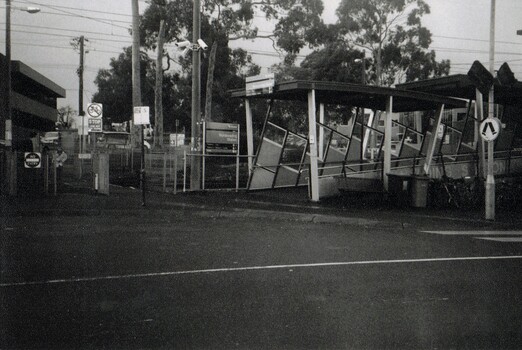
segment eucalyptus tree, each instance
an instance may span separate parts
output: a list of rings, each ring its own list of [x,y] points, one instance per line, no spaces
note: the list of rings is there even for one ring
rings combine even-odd
[[[430,8],[424,0],[342,0],[337,10],[338,22],[335,26],[340,37],[347,45],[355,47],[369,54],[374,63],[374,81],[376,85],[391,85],[395,83],[449,74],[450,61],[445,60],[437,63],[435,52],[428,49],[432,41],[430,31],[422,25],[421,19],[423,15],[430,13]]]
[[[243,76],[260,73],[260,68],[253,63],[251,55],[243,49],[232,49],[229,45],[231,41],[241,40],[270,39],[273,47],[284,53],[286,62],[293,62],[298,52],[307,45],[319,45],[317,33],[323,25],[321,18],[323,4],[321,0],[211,0],[203,2],[201,28],[202,38],[212,49],[206,52],[202,65],[202,78],[207,78],[207,89],[204,95],[207,99],[206,114],[212,114],[212,119],[230,118],[231,107],[236,110],[239,102],[231,103],[226,93],[229,89],[242,87],[244,83]],[[191,37],[192,27],[192,0],[159,1],[157,0],[149,5],[142,17],[141,28],[144,49],[154,49],[160,21],[165,19],[165,43],[183,41]],[[191,70],[191,60],[186,56],[180,56],[176,58],[182,73],[180,82],[190,84],[188,77]],[[213,98],[212,113],[209,107],[210,98]],[[269,31],[263,31],[263,26],[271,26]]]
[[[127,121],[131,119],[133,111],[132,94],[132,52],[131,47],[126,47],[119,56],[111,59],[109,69],[100,69],[94,81],[99,90],[93,95],[92,102],[103,103],[104,112],[104,116],[118,123]],[[144,102],[148,103],[154,96],[150,82],[150,77],[147,76],[147,71],[150,70],[150,63],[142,54],[140,60],[141,89]]]

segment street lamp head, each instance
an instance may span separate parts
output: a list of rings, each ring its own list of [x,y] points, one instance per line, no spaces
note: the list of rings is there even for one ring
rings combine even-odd
[[[28,13],[33,14],[37,13],[41,11],[41,9],[37,7],[17,7],[9,6],[10,9],[27,12]]]
[[[27,12],[31,14],[37,13],[41,11],[41,9],[37,7],[24,7],[26,8],[21,8],[21,10]]]

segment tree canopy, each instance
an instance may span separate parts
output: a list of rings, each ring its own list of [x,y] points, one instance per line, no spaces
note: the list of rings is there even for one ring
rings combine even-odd
[[[356,47],[369,53],[374,63],[375,84],[380,85],[391,85],[398,82],[411,81],[417,79],[424,79],[436,76],[447,75],[449,71],[449,61],[436,62],[435,57],[435,52],[428,50],[431,43],[431,33],[426,27],[422,26],[421,17],[430,13],[430,8],[424,0],[342,0],[337,10],[338,22],[335,26],[341,40],[348,45]]]
[[[339,21],[331,25],[324,24],[321,18],[324,4],[322,0],[210,0],[202,2],[201,31],[202,39],[210,46],[217,44],[212,95],[212,116],[214,121],[241,122],[244,112],[238,100],[231,100],[226,92],[232,89],[244,87],[244,76],[260,74],[260,68],[245,49],[231,49],[230,42],[241,39],[270,38],[275,49],[285,53],[284,60],[278,65],[271,68],[276,74],[278,80],[305,79],[360,83],[363,75],[369,83],[386,85],[449,74],[449,61],[438,62],[434,51],[430,50],[431,32],[421,24],[421,17],[431,11],[424,0],[342,0],[336,12]],[[165,43],[171,43],[192,38],[192,0],[152,0],[141,17],[140,33],[143,52],[141,56],[142,94],[143,103],[149,105],[153,114],[154,98],[154,74],[155,64],[148,56],[166,55],[167,51],[160,53],[155,52],[160,20],[165,20]],[[167,133],[174,130],[175,120],[180,120],[181,126],[190,129],[191,117],[191,54],[184,56],[178,51],[170,51],[164,61],[163,97],[164,128]],[[100,70],[95,82],[99,88],[92,101],[104,103],[104,114],[116,122],[128,120],[132,117],[131,56],[130,48],[126,48],[117,58],[111,59],[110,68]],[[209,67],[209,50],[203,54],[201,69],[201,87],[205,86]],[[313,49],[299,65],[295,64],[297,56],[306,47]],[[273,29],[268,34],[259,29],[260,23],[270,23]],[[202,104],[206,96],[202,89]],[[288,115],[282,109],[280,115]]]

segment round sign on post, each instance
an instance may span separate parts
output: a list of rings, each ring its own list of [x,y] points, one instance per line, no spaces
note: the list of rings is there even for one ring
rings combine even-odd
[[[87,113],[89,117],[94,118],[102,118],[103,114],[103,108],[102,104],[98,103],[89,103],[87,107]]]
[[[24,164],[25,168],[41,168],[41,154],[38,152],[25,152],[24,155]]]
[[[499,119],[497,118],[485,118],[480,125],[480,134],[483,140],[488,142],[493,141],[497,138],[500,133],[501,127],[501,123]]]

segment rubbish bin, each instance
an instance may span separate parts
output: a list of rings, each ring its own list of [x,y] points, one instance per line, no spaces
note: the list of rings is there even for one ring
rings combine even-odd
[[[387,174],[388,178],[388,193],[392,202],[398,206],[407,206],[409,201],[410,176],[406,175],[391,174]]]
[[[416,207],[423,208],[427,206],[427,197],[428,193],[429,177],[425,176],[417,176],[413,175],[410,179],[410,203],[412,207]]]

